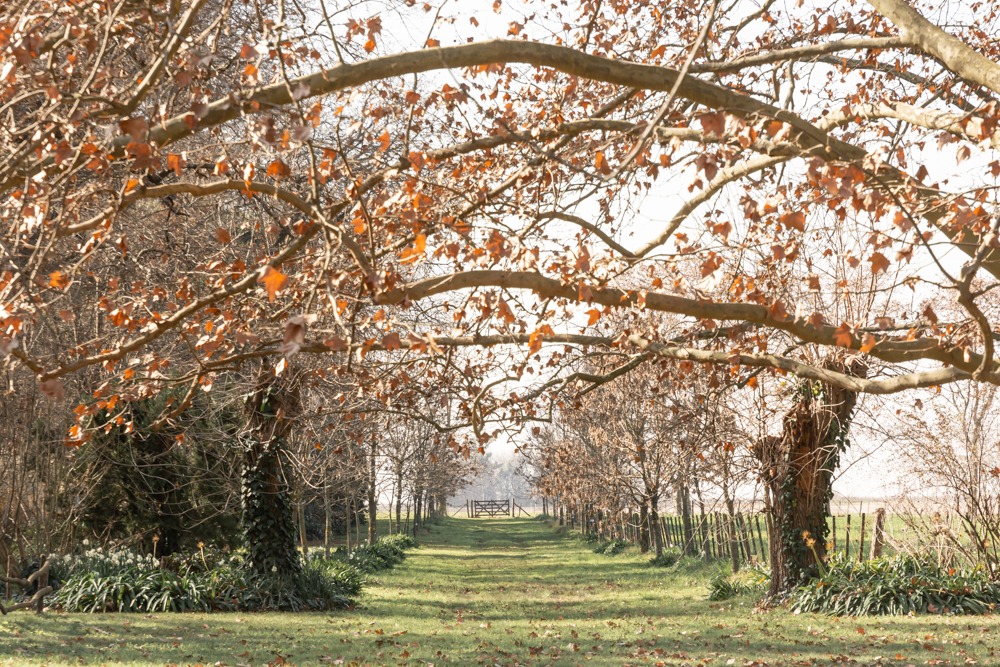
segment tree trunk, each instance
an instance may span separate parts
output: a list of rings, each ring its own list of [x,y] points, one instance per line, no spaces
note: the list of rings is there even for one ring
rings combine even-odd
[[[371,442],[371,448],[369,456],[368,485],[368,511],[369,515],[368,536],[368,545],[375,545],[377,538],[377,495],[376,491],[377,463],[376,459],[377,455],[377,448],[376,439],[373,434]]]
[[[324,481],[323,493],[324,503],[324,554],[325,558],[330,558],[331,506],[329,492],[329,485]]]
[[[775,598],[783,596],[817,572],[817,563],[826,560],[827,520],[832,492],[832,476],[838,464],[840,454],[846,446],[848,426],[857,398],[856,393],[813,381],[806,381],[797,386],[797,401],[784,417],[782,436],[767,438],[755,446],[755,454],[762,464],[764,481],[772,498],[769,543],[771,567],[770,595]],[[859,362],[847,366],[837,363],[836,368],[857,376],[865,370]]]
[[[396,474],[395,516],[396,532],[400,532],[401,528],[402,498],[403,496],[403,478],[402,467],[401,465]]]
[[[657,558],[663,555],[663,541],[661,533],[660,517],[658,511],[659,496],[657,492],[650,496],[650,515],[649,520],[650,526],[653,536],[653,542],[655,546],[655,554]]]
[[[269,577],[272,573],[295,574],[301,572],[301,559],[295,543],[295,524],[288,483],[283,473],[282,464],[285,439],[291,427],[291,418],[298,413],[299,399],[297,389],[287,380],[275,377],[271,367],[265,366],[262,370],[256,388],[247,401],[247,407],[250,435],[244,443],[241,498],[244,540],[248,551],[246,559],[253,573]]]
[[[640,504],[639,523],[639,540],[640,552],[644,554],[649,552],[650,548],[649,512],[647,499],[643,498]]]
[[[727,534],[733,574],[738,572],[740,568],[740,551],[739,536],[737,531],[735,505],[733,497],[729,489],[728,483],[724,483],[722,489],[727,511]]]
[[[413,532],[413,536],[416,537],[419,526],[420,528],[422,507],[421,505],[423,493],[421,489],[416,489],[414,495],[414,509]]]
[[[677,504],[682,521],[683,539],[683,550],[686,555],[695,555],[697,551],[695,544],[695,538],[692,520],[691,512],[690,489],[685,483],[678,487]]]

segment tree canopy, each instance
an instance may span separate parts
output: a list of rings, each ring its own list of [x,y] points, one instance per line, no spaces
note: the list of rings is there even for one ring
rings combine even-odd
[[[372,353],[390,365],[347,387],[389,405],[448,387],[456,394],[455,416],[486,440],[485,418],[529,420],[547,416],[535,399],[559,399],[566,386],[598,384],[654,359],[712,365],[710,383],[753,381],[756,373],[793,374],[856,392],[888,393],[970,379],[1000,384],[994,349],[997,286],[1000,54],[991,36],[998,6],[877,0],[794,6],[772,2],[578,2],[544,8],[497,0],[490,15],[415,3],[391,12],[374,3],[196,0],[17,1],[0,7],[0,351],[6,364],[59,398],[74,377],[94,380],[94,404],[81,406],[71,438],[83,440],[87,414],[175,383],[189,388],[181,408],[218,375],[254,359],[305,357],[314,378],[337,378]],[[828,357],[865,354],[866,373],[845,373]],[[590,354],[604,357],[598,375],[575,363]]]

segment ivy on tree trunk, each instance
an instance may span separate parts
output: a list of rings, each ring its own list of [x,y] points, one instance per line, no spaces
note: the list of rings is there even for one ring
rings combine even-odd
[[[289,487],[282,468],[283,453],[292,418],[297,412],[299,400],[297,389],[288,381],[275,377],[271,368],[264,367],[254,391],[247,400],[250,432],[243,442],[243,464],[241,493],[244,537],[248,551],[248,565],[255,574],[267,577],[273,574],[292,575],[300,573],[302,567],[299,553],[296,547],[294,518]]]
[[[784,418],[781,436],[766,438],[756,446],[755,453],[762,464],[764,482],[770,491],[772,520],[769,526],[769,553],[771,565],[770,597],[779,598],[817,573],[818,564],[826,560],[827,550],[829,504],[833,494],[832,479],[841,453],[846,449],[848,428],[857,399],[857,393],[816,381],[804,381],[797,386],[794,404]],[[830,362],[827,366],[856,376],[864,373],[863,365]]]

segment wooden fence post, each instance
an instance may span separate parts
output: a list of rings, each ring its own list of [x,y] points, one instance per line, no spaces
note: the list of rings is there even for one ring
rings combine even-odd
[[[702,539],[702,548],[704,557],[706,561],[712,558],[711,542],[708,527],[708,521],[707,516],[703,515],[700,518],[699,526]]]
[[[851,550],[850,546],[851,530],[851,516],[850,514],[847,515],[846,532],[846,545],[845,556],[848,560],[850,558]]]
[[[756,528],[756,530],[763,562],[769,562],[770,555],[769,550],[769,543],[765,543],[763,539],[760,523],[760,513],[754,515],[754,521]]]
[[[866,517],[866,515],[863,511],[861,514],[861,526],[859,536],[859,541],[858,558],[859,562],[863,560],[864,556]]]
[[[739,571],[741,557],[737,531],[736,528],[735,517],[726,512],[726,528],[728,535],[729,548],[733,572],[735,573]]]
[[[884,543],[884,535],[885,513],[884,508],[877,508],[875,516],[871,540],[871,549],[869,559],[873,559],[881,557]]]
[[[746,563],[751,563],[756,555],[756,551],[747,530],[746,522],[743,513],[737,513],[736,516],[737,525],[740,533],[740,539],[743,549]]]

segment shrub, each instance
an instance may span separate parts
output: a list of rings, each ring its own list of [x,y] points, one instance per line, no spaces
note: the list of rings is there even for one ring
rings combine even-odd
[[[681,550],[677,548],[664,549],[660,555],[650,559],[649,564],[655,567],[672,567],[678,563],[683,554]]]
[[[593,550],[596,553],[611,556],[617,555],[623,552],[629,545],[625,540],[619,539],[615,539],[613,540],[599,543]]]
[[[771,576],[765,566],[756,565],[735,574],[720,573],[710,579],[709,586],[709,601],[723,601],[736,597],[746,595],[757,597],[762,597],[767,593]]]
[[[395,546],[402,550],[405,550],[418,547],[417,541],[411,536],[405,533],[397,533],[389,536],[382,537],[379,541]]]
[[[399,534],[379,538],[374,545],[364,545],[349,551],[340,547],[335,553],[335,557],[347,563],[356,567],[363,572],[371,573],[389,569],[403,561],[405,557],[405,550],[416,546],[417,542],[407,535]]]
[[[953,568],[942,568],[926,557],[899,555],[861,562],[841,557],[830,558],[825,574],[796,589],[791,596],[791,609],[800,612],[819,612],[837,615],[896,615],[912,613],[977,614],[993,611],[1000,602],[1000,584],[990,581],[985,571],[981,569],[959,571]]]
[[[290,573],[275,572],[265,577],[254,574],[246,574],[246,588],[239,592],[240,610],[269,611],[289,611],[328,610],[350,606],[364,584],[364,576],[355,568],[342,564],[331,568],[325,562],[313,559],[305,562],[300,572]]]
[[[63,557],[56,565],[57,578],[64,582],[54,595],[51,603],[67,611],[90,612],[149,612],[225,610],[229,611],[298,610],[324,610],[348,606],[361,591],[366,579],[361,571],[345,562],[307,560],[301,572],[285,573],[276,571],[264,576],[250,572],[241,556],[203,548],[196,552],[159,560],[124,550],[108,551],[91,549],[81,555]]]

